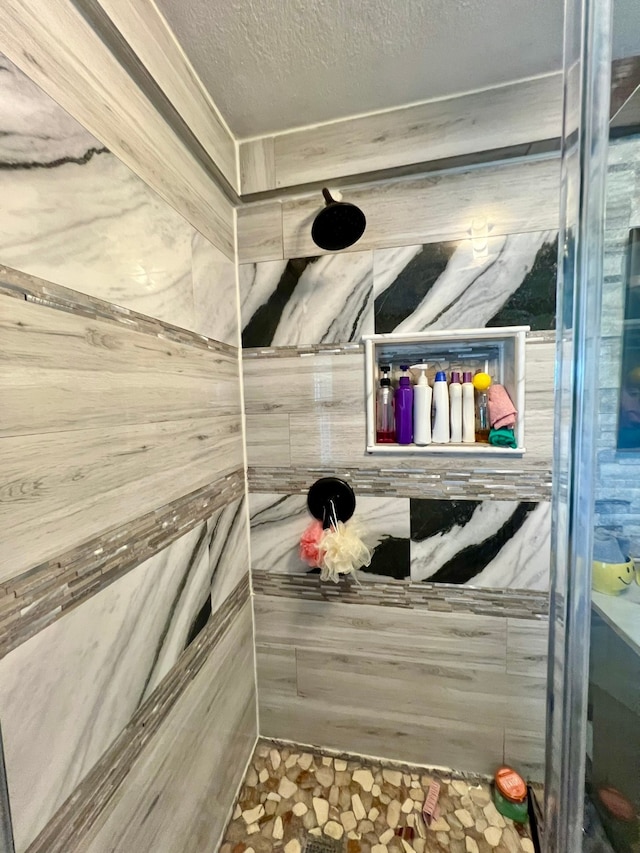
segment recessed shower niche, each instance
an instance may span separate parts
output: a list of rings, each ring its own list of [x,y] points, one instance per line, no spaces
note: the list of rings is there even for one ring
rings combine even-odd
[[[525,454],[525,345],[528,326],[447,330],[401,335],[390,333],[362,337],[365,347],[366,409],[366,449],[369,454],[403,455],[458,454],[472,455],[521,456]],[[453,371],[459,373],[461,381],[464,374],[488,373],[492,386],[503,386],[516,412],[513,433],[515,447],[497,446],[484,442],[449,441],[445,443],[432,442],[425,445],[413,443],[381,442],[377,440],[377,417],[376,413],[377,393],[384,375],[380,366],[387,366],[391,390],[395,393],[402,373],[401,366],[408,366],[414,392],[421,372],[414,365],[428,365],[425,373],[434,399],[431,408],[432,414],[436,404],[434,385],[437,373],[444,373],[448,382]],[[478,391],[474,395],[474,415],[478,402]]]

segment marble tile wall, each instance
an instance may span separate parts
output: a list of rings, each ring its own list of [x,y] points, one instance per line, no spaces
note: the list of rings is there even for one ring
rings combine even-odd
[[[114,28],[102,8],[89,15],[61,0],[52,0],[44,6],[36,0],[13,1],[0,7],[0,52],[15,62],[46,92],[107,145],[110,150],[139,175],[229,258],[234,258],[234,207],[203,162],[201,153],[158,97],[140,60],[140,49],[131,50]],[[157,8],[149,6],[148,21],[143,27],[148,44],[159,43],[152,26],[159,23]],[[185,64],[174,60],[171,64],[173,83],[179,85]],[[172,49],[164,52],[164,58],[180,48],[172,43]],[[209,132],[217,122],[215,118],[209,122]]]
[[[138,177],[17,68],[8,58],[0,54],[3,85],[0,97],[0,186],[3,202],[0,218],[0,263],[228,343],[237,345],[234,264]]]
[[[0,661],[0,707],[15,834],[18,850],[24,850],[96,763],[146,699],[168,674],[181,655],[220,607],[248,571],[245,501],[236,500],[84,603],[16,648]]]
[[[621,457],[616,452],[624,306],[626,282],[626,260],[629,229],[640,225],[640,135],[617,139],[610,143],[606,194],[606,211],[604,241],[604,272],[602,318],[602,339],[599,384],[598,484],[596,491],[596,523],[609,529],[620,537],[626,550],[636,557],[640,557],[640,460],[637,453],[628,453]]]
[[[528,325],[535,331],[555,328],[555,291],[557,252],[557,232],[531,232],[488,238],[486,256],[475,257],[471,239],[439,243],[240,265],[240,283],[243,347],[325,344],[360,340],[363,334],[397,332],[407,333],[438,329],[473,328],[481,326]]]
[[[216,844],[256,735],[251,615],[246,606],[234,625],[228,621],[241,588],[243,604],[248,600],[248,529],[244,486],[235,265],[1,55],[2,85],[0,95],[0,293],[3,352],[0,387],[6,415],[0,432],[2,544],[0,631],[5,640],[0,661],[0,707],[17,850],[80,851],[86,831],[107,818],[112,808],[137,804],[135,792],[158,782],[183,806],[185,844]],[[150,849],[172,849],[177,810],[162,806],[145,823]],[[131,772],[136,778],[132,789],[119,789]],[[172,813],[172,827],[162,826],[162,817]]]
[[[431,583],[464,584],[476,587],[547,590],[549,581],[550,543],[550,504],[545,502],[430,500],[363,496],[358,499],[354,520],[360,528],[361,536],[372,552],[372,562],[359,573],[369,579],[427,581]],[[311,519],[304,495],[250,494],[251,530],[251,562],[253,571],[298,574],[312,572],[298,554],[300,536]]]

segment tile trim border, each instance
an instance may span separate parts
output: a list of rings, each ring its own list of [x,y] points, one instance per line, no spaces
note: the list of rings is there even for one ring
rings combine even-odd
[[[364,346],[359,342],[348,342],[344,343],[340,343],[293,346],[271,346],[242,348],[242,359],[307,357],[317,355],[341,355],[357,353],[364,353]],[[530,331],[526,333],[527,344],[548,343],[556,342],[556,331],[552,330]]]
[[[174,667],[135,713],[128,724],[30,845],[26,853],[65,853],[76,848],[92,829],[104,813],[137,759],[159,729],[185,690],[195,678],[217,646],[231,624],[251,600],[249,572],[244,577],[210,619],[204,629],[182,655]]]
[[[0,264],[0,294],[91,319],[111,322],[138,332],[220,354],[235,355],[239,352],[237,347],[211,339],[205,336],[137,312],[19,271]]]
[[[483,466],[479,468],[463,467],[445,470],[426,470],[418,468],[345,468],[288,466],[284,467],[248,467],[249,490],[253,493],[306,494],[310,486],[320,477],[337,476],[349,482],[358,496],[400,497],[417,499],[542,501],[551,499],[552,487],[552,472],[550,467],[542,466],[538,469],[505,470]]]
[[[127,523],[112,528],[58,556],[0,584],[0,658],[158,552],[208,518],[215,511],[244,496],[245,492],[244,470],[239,469],[226,476]]]
[[[397,581],[389,583],[367,581],[361,575],[359,584],[345,578],[337,584],[321,582],[317,574],[294,575],[282,573],[253,570],[252,575],[253,595],[260,595],[311,600],[354,605],[368,605],[453,613],[468,613],[506,618],[540,620],[548,618],[549,606],[549,593],[536,591],[484,588],[456,585]]]

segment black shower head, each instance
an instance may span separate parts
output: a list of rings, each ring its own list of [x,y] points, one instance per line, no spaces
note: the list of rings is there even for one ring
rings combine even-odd
[[[366,228],[366,218],[363,212],[354,204],[335,201],[332,197],[328,189],[324,188],[322,192],[325,199],[325,206],[315,218],[311,233],[313,241],[321,248],[328,251],[337,251],[347,248],[359,240]]]

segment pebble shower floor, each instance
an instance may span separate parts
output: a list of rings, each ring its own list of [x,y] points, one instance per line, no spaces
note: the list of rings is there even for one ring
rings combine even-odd
[[[489,783],[486,778],[466,775],[458,777],[445,772],[349,757],[336,757],[296,747],[261,740],[256,748],[220,849],[221,853],[319,853],[323,851],[338,853],[535,853],[527,825],[518,825],[498,813],[492,801]],[[441,783],[440,816],[428,829],[420,815],[429,785],[435,779]]]

